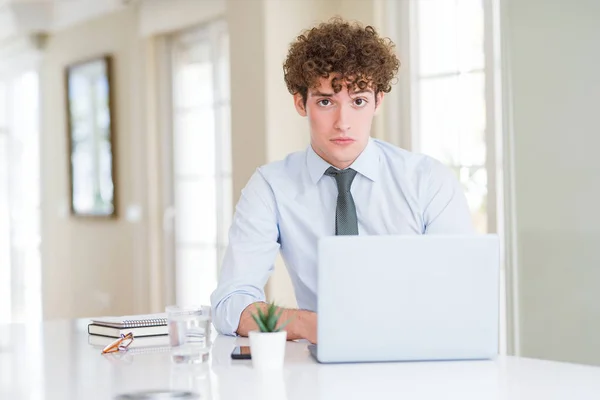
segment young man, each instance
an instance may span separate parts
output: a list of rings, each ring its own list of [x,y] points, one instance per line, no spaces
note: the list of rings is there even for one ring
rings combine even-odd
[[[263,289],[272,271],[276,253],[281,252],[292,280],[300,310],[285,309],[281,321],[292,320],[286,327],[289,340],[306,339],[315,344],[317,337],[317,295],[317,244],[320,237],[331,235],[382,235],[471,233],[473,229],[465,197],[458,182],[449,170],[432,158],[414,154],[370,137],[372,120],[399,68],[399,63],[390,41],[379,37],[373,28],[334,19],[305,32],[292,43],[284,67],[284,77],[298,113],[308,119],[310,130],[310,145],[306,150],[288,155],[285,159],[258,168],[242,192],[230,232],[230,241],[225,257],[218,286],[211,298],[214,324],[220,333],[245,336],[256,327],[251,315],[259,307],[266,307]]]

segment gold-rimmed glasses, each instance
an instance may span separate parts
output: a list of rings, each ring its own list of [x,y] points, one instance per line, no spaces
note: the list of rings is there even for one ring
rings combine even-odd
[[[119,338],[105,347],[102,351],[102,354],[111,353],[121,351],[126,351],[134,339],[133,333],[131,332],[125,334],[121,334],[120,338]]]

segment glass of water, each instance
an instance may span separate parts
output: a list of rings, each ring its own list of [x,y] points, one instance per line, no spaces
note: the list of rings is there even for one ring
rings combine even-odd
[[[211,326],[210,306],[192,306],[188,307],[172,306],[167,306],[166,309],[168,324],[169,338],[171,349],[172,360],[176,363],[201,363],[208,360],[210,348]]]

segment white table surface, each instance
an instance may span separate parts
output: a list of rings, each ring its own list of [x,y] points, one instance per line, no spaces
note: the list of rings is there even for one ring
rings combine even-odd
[[[514,357],[500,357],[492,361],[380,363],[320,365],[310,357],[306,342],[287,342],[285,367],[279,372],[266,375],[254,370],[249,360],[231,360],[230,353],[236,344],[247,345],[247,338],[215,337],[209,361],[205,364],[190,366],[172,364],[168,351],[146,354],[101,355],[98,349],[88,344],[87,320],[68,321],[53,321],[29,325],[18,324],[0,325],[0,399],[111,399],[120,394],[153,389],[189,390],[198,393],[201,399],[255,399],[268,400],[321,399],[524,399],[600,399],[600,367],[595,367]]]

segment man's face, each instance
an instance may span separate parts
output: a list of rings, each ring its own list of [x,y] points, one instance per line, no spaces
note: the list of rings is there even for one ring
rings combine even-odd
[[[310,126],[311,146],[318,155],[330,164],[340,169],[346,168],[357,158],[367,145],[370,134],[373,116],[383,100],[383,92],[378,93],[377,99],[372,89],[350,91],[345,84],[340,92],[334,93],[331,83],[334,76],[328,78],[321,78],[319,86],[308,90],[306,106],[304,106],[302,97],[299,93],[294,96],[295,105],[298,112],[301,116],[308,116]]]

